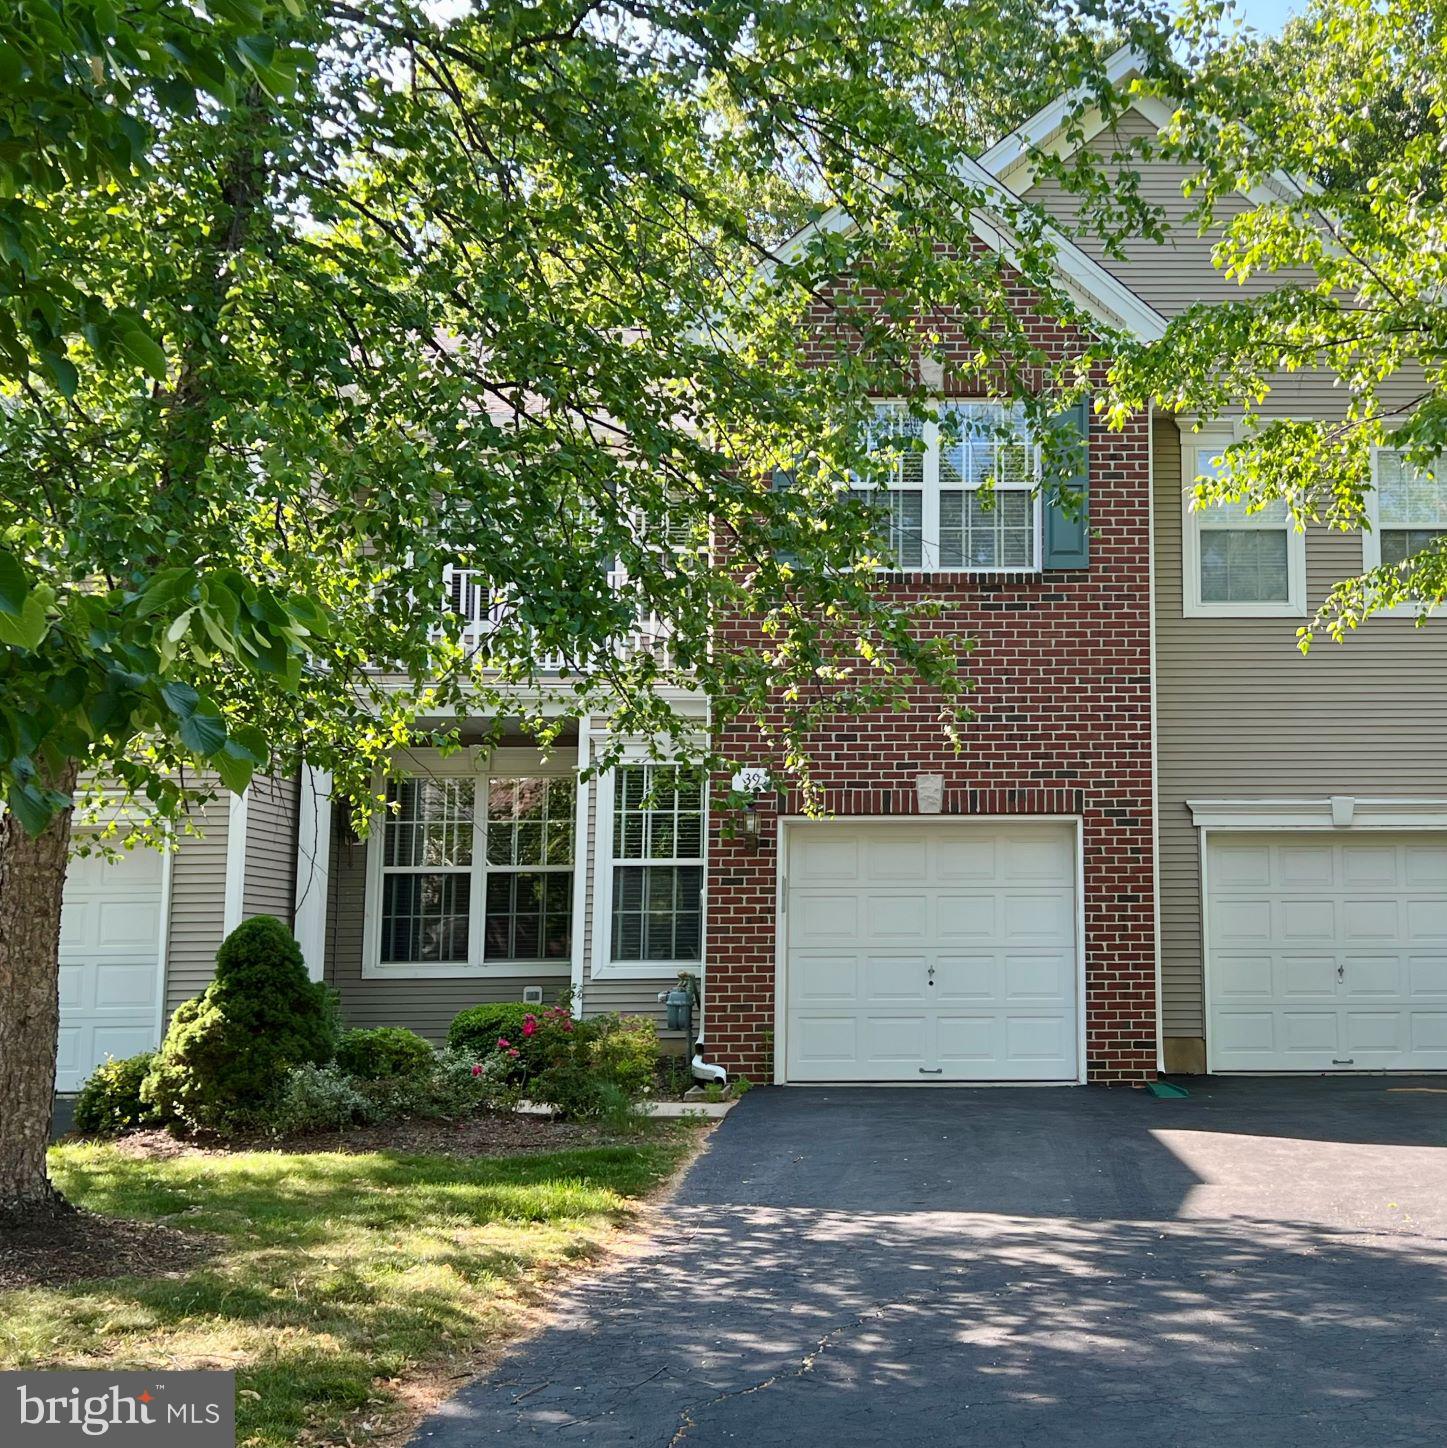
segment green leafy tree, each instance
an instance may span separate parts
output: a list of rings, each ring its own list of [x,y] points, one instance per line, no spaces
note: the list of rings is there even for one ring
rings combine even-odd
[[[862,454],[859,427],[871,394],[925,398],[919,359],[938,352],[933,316],[967,318],[980,380],[1046,419],[1060,399],[1039,397],[1047,364],[1010,305],[1017,277],[977,244],[971,214],[985,204],[1016,228],[1015,263],[1049,315],[1086,323],[1055,279],[1039,219],[971,180],[956,160],[1061,87],[1099,82],[1099,43],[1066,6],[1004,6],[977,0],[689,0],[681,5],[505,2],[449,14],[395,0],[297,5],[270,29],[276,54],[316,56],[307,85],[290,90],[264,77],[184,119],[158,113],[146,167],[125,185],[103,178],[53,192],[34,222],[84,294],[142,317],[165,356],[164,376],[125,366],[82,333],[59,369],[13,390],[0,426],[0,774],[11,813],[0,824],[0,986],[25,1006],[0,1024],[0,1212],[48,1207],[42,1116],[53,1066],[55,937],[76,782],[94,780],[143,801],[159,828],[209,788],[243,789],[258,767],[291,768],[303,748],[366,825],[378,805],[374,777],[400,744],[456,738],[419,720],[519,714],[544,744],[583,711],[696,760],[699,747],[675,704],[681,690],[706,693],[716,722],[755,718],[781,764],[806,776],[810,728],[842,712],[899,705],[914,680],[936,688],[946,731],[967,718],[964,641],[917,629],[920,612],[878,586],[876,522],[838,484],[881,479],[889,459]],[[443,605],[445,567],[462,568],[493,622],[483,638]],[[832,205],[854,221],[784,247],[798,221]],[[806,344],[811,315],[831,322],[838,347],[824,360]],[[752,638],[714,637],[716,619],[752,617]],[[8,881],[26,880],[26,919],[15,918]]]
[[[1203,420],[1239,409],[1246,427],[1219,478],[1196,480],[1201,502],[1241,499],[1253,507],[1284,499],[1297,522],[1351,531],[1364,525],[1373,446],[1401,448],[1408,466],[1442,472],[1447,441],[1447,227],[1443,143],[1447,122],[1447,6],[1440,0],[1317,0],[1275,44],[1219,27],[1219,7],[1200,5],[1183,22],[1181,64],[1154,84],[1178,109],[1159,150],[1189,163],[1195,223],[1219,231],[1214,262],[1229,277],[1255,285],[1239,302],[1193,307],[1172,321],[1160,343],[1119,354],[1111,403],[1121,412],[1151,400]],[[1440,535],[1407,559],[1340,581],[1300,635],[1303,650],[1322,631],[1339,640],[1379,609],[1407,604],[1423,623],[1447,596],[1447,541]],[[1272,393],[1285,377],[1311,368],[1330,373],[1340,387],[1340,415],[1327,420],[1287,420]]]

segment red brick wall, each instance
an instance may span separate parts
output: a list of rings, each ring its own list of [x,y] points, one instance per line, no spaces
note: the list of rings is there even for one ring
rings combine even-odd
[[[1093,423],[1090,452],[1091,563],[1088,569],[996,578],[949,575],[902,575],[890,585],[942,601],[944,612],[921,627],[959,632],[977,641],[968,663],[977,720],[964,726],[964,748],[957,755],[941,735],[935,694],[916,688],[908,712],[844,718],[812,743],[825,809],[838,817],[916,813],[915,777],[922,772],[945,776],[945,815],[1064,814],[1083,820],[1086,948],[1086,1053],[1089,1079],[1107,1082],[1151,1080],[1157,1068],[1150,720],[1148,426],[1140,416],[1115,433]],[[712,822],[709,854],[705,1034],[714,1058],[757,1081],[772,1081],[775,1012],[776,810],[798,814],[800,800],[766,798],[760,808],[760,847],[750,852],[718,811]],[[724,756],[764,763],[756,735],[744,724],[718,741]],[[1050,349],[1071,347],[1070,336],[1043,322],[1031,330]],[[743,619],[724,622],[720,632],[747,643],[752,625]]]

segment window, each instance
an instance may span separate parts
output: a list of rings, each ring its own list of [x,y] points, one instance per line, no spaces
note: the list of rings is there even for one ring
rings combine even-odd
[[[888,521],[884,530],[892,566],[904,569],[983,572],[1032,571],[1040,567],[1039,449],[1029,437],[1022,406],[990,401],[957,401],[938,404],[928,421],[912,416],[904,403],[877,403],[867,440],[870,452],[890,457],[890,469],[882,487],[852,490],[879,508]]]
[[[462,963],[467,960],[474,839],[472,781],[420,779],[389,780],[386,796],[390,811],[383,821],[382,962],[411,962]]]
[[[702,945],[702,895],[705,842],[703,789],[699,781],[674,766],[631,764],[618,768],[614,784],[612,856],[610,962],[682,963],[700,961]]]
[[[1418,469],[1405,462],[1397,449],[1381,448],[1374,455],[1374,490],[1366,499],[1370,529],[1364,532],[1364,568],[1400,564],[1447,533],[1447,468]]]
[[[1220,475],[1216,459],[1233,439],[1224,435],[1209,444],[1194,443],[1183,449],[1185,480],[1183,534],[1185,573],[1184,610],[1187,615],[1292,616],[1305,614],[1305,569],[1304,536],[1296,531],[1285,502],[1272,503],[1257,511],[1249,511],[1244,503],[1219,503],[1204,507],[1194,507],[1193,486],[1195,477]]]
[[[575,840],[576,783],[572,774],[538,771],[534,755],[532,773],[520,768],[478,777],[463,758],[438,761],[436,772],[387,782],[387,808],[370,846],[365,971],[419,975],[464,974],[490,965],[567,968],[571,961]]]
[[[575,781],[565,776],[493,778],[488,781],[486,907],[484,960],[526,961],[570,958],[573,884]]]

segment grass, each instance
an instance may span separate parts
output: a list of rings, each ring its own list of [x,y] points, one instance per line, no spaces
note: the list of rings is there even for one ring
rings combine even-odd
[[[182,1156],[165,1160],[127,1158],[106,1145],[78,1144],[54,1148],[51,1169],[70,1201],[95,1211],[214,1234],[223,1241],[219,1256],[175,1278],[116,1278],[73,1287],[0,1292],[0,1368],[62,1365],[74,1368],[236,1368],[239,1442],[264,1448],[326,1438],[394,1418],[405,1382],[502,1342],[518,1330],[526,1303],[558,1271],[595,1255],[608,1232],[630,1216],[640,1197],[672,1173],[689,1149],[684,1137],[659,1134],[638,1145],[493,1159],[265,1152]]]

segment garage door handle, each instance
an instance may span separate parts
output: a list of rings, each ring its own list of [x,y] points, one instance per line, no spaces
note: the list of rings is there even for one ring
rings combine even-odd
[[[922,1068],[918,1068],[920,1074],[943,1074],[943,1068],[939,1068],[929,1069],[920,1067]]]

